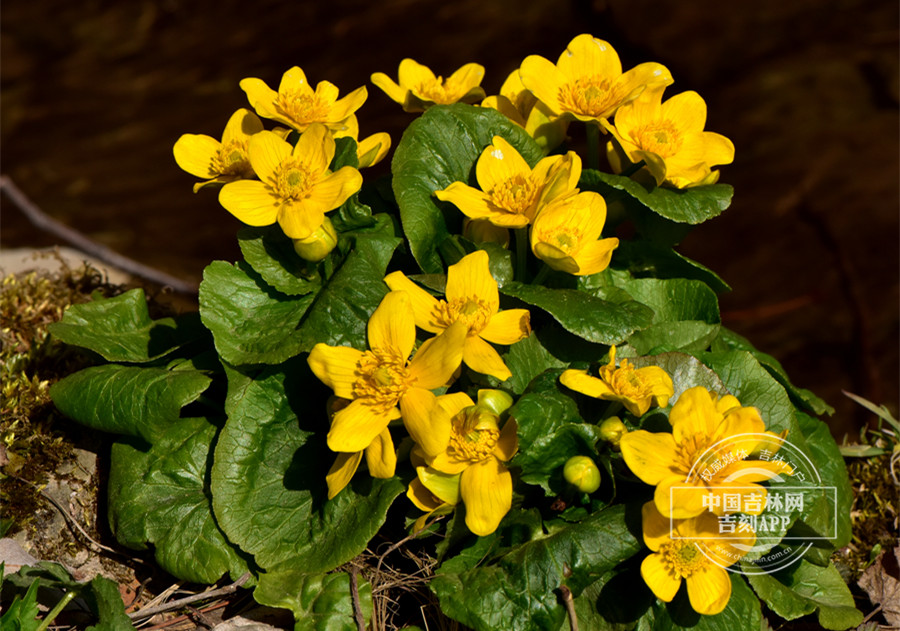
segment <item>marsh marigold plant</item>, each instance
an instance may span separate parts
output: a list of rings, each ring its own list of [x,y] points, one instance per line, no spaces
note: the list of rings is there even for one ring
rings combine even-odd
[[[662,93],[677,78],[652,59],[625,69],[611,43],[580,33],[554,62],[533,54],[499,71],[470,62],[444,78],[408,57],[394,79],[375,71],[371,86],[342,92],[328,79],[311,86],[299,65],[285,71],[276,90],[257,77],[239,82],[251,106],[232,114],[220,139],[193,133],[172,139],[174,159],[202,195],[214,192],[237,231],[240,260],[211,262],[198,289],[199,313],[152,320],[141,289],[71,308],[51,332],[63,342],[84,347],[98,363],[51,386],[59,410],[92,430],[112,433],[107,502],[111,533],[129,548],[150,550],[161,569],[185,581],[208,584],[242,578],[260,604],[291,609],[297,629],[471,628],[475,631],[699,627],[745,631],[811,614],[827,629],[856,628],[863,620],[829,556],[851,541],[851,493],[838,449],[821,417],[831,410],[825,402],[792,382],[779,363],[723,324],[717,298],[727,283],[673,245],[692,226],[711,220],[728,207],[734,190],[723,182],[734,147],[706,128],[706,101],[695,92]],[[371,127],[364,107],[369,97],[410,114],[395,144],[386,133],[360,134]],[[747,246],[733,235],[735,257]]]

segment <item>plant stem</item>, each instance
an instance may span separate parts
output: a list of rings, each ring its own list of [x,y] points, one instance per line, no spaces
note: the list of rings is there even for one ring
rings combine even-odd
[[[642,160],[634,164],[633,164],[618,175],[625,177],[629,177],[640,170],[646,164],[644,160]]]
[[[516,263],[515,278],[520,282],[526,282],[527,266],[527,251],[529,247],[528,238],[528,226],[515,229],[516,239]]]
[[[65,593],[61,599],[47,615],[38,627],[36,631],[46,631],[50,624],[75,597],[80,592],[80,588],[74,588]]]
[[[587,143],[588,147],[587,152],[588,164],[588,168],[598,170],[600,163],[600,127],[598,122],[587,122],[586,127]]]
[[[531,284],[536,285],[540,284],[546,277],[550,273],[551,269],[546,263],[544,263],[538,273],[532,281]]]

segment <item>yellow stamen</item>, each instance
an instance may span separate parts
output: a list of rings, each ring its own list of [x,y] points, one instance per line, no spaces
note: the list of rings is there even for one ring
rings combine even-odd
[[[493,312],[487,302],[475,296],[471,296],[467,298],[459,298],[448,302],[440,301],[437,305],[437,311],[434,315],[439,327],[448,327],[455,322],[460,321],[464,322],[468,329],[468,335],[476,335],[482,331],[491,319]]]
[[[306,164],[296,159],[288,159],[277,168],[273,178],[273,188],[277,196],[283,199],[299,200],[304,198],[308,198],[318,178],[315,174],[311,172]]]
[[[248,156],[248,144],[246,140],[233,140],[222,145],[212,159],[212,170],[216,173],[227,176],[234,176],[245,179],[253,178],[254,172],[250,164]]]
[[[688,578],[695,572],[704,568],[709,562],[694,542],[679,540],[670,540],[661,545],[659,551],[665,564],[669,570],[684,578]]]
[[[278,94],[275,104],[277,111],[302,126],[318,121],[327,120],[330,109],[330,104],[324,102],[315,94],[306,94],[295,91],[288,91]]]
[[[364,352],[357,365],[357,379],[353,386],[354,399],[363,399],[371,405],[385,410],[395,406],[412,383],[404,360],[392,354],[369,350]]]
[[[489,194],[494,204],[501,210],[514,214],[526,215],[533,206],[536,200],[539,190],[532,178],[522,174],[517,174],[505,180],[492,189]]]
[[[491,456],[496,446],[500,433],[496,426],[496,416],[479,411],[465,410],[455,416],[452,422],[451,435],[447,453],[453,458],[459,461],[479,462]]]
[[[670,157],[678,153],[682,143],[681,133],[671,121],[663,119],[652,123],[636,130],[633,135],[641,149],[654,153],[664,158]]]
[[[565,84],[560,88],[559,101],[567,110],[585,116],[602,116],[618,99],[617,91],[612,88],[609,80],[598,75],[592,75],[578,78],[572,82]]]

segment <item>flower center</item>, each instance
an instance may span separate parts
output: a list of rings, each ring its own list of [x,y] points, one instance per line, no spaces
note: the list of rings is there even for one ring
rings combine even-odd
[[[711,438],[705,434],[701,433],[684,437],[682,441],[676,445],[676,457],[680,465],[682,471],[690,471],[695,468],[702,471],[705,463],[699,462],[700,457],[706,452],[711,442]],[[716,455],[711,455],[714,460]]]
[[[549,244],[554,246],[566,254],[569,254],[578,249],[583,239],[583,232],[575,226],[560,226],[545,235],[542,240]]]
[[[688,578],[695,572],[705,567],[709,562],[694,542],[688,541],[669,541],[662,544],[659,551],[668,569],[676,573],[683,578]]]
[[[496,426],[496,419],[493,415],[478,411],[464,410],[455,416],[452,422],[451,435],[447,453],[453,458],[460,461],[479,462],[491,456],[497,443],[500,433]]]
[[[467,298],[459,298],[448,302],[442,301],[438,302],[435,318],[440,325],[447,327],[458,321],[466,323],[468,335],[476,335],[484,329],[491,318],[492,311],[487,302],[475,296],[471,296]]]
[[[273,188],[277,196],[284,200],[298,200],[310,197],[313,188],[318,178],[316,174],[312,172],[306,164],[296,159],[288,159],[276,168],[273,178]]]
[[[500,210],[513,214],[528,216],[533,209],[539,190],[532,178],[522,174],[517,174],[503,181],[493,188],[489,193],[493,202]]]
[[[247,141],[233,140],[227,143],[222,145],[218,150],[212,160],[212,169],[214,172],[224,176],[232,176],[242,179],[249,179],[255,176],[249,161],[247,151]]]
[[[364,352],[357,364],[356,371],[357,378],[353,386],[354,399],[364,399],[369,404],[385,410],[395,406],[411,384],[405,360],[394,354],[370,350]]]
[[[326,121],[330,112],[330,104],[321,100],[319,96],[315,94],[302,93],[298,91],[289,90],[283,93],[279,93],[276,98],[275,106],[278,111],[295,123],[302,132],[310,123]]]
[[[623,359],[619,368],[608,366],[601,367],[601,375],[603,379],[617,394],[632,400],[640,399],[650,395],[650,388],[648,384],[644,382],[627,359]]]
[[[599,117],[608,115],[608,111],[615,106],[618,100],[618,93],[611,85],[609,79],[596,75],[591,75],[578,78],[571,82],[563,85],[560,89],[559,100],[566,110],[579,114],[587,116]]]
[[[417,85],[413,91],[420,99],[433,102],[436,104],[452,104],[457,100],[457,96],[455,86],[450,83],[449,80],[445,81],[440,75],[434,81],[425,81]]]
[[[672,122],[668,120],[659,120],[635,130],[634,137],[641,149],[654,153],[664,158],[670,157],[676,154],[680,149],[682,142],[681,134]]]

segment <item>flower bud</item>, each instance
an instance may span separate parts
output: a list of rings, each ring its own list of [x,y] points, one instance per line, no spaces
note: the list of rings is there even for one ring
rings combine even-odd
[[[617,447],[621,439],[629,431],[619,417],[610,417],[602,422],[599,428],[601,438],[611,444],[612,446]]]
[[[499,416],[509,408],[513,403],[513,399],[509,394],[503,391],[494,389],[480,389],[477,394],[477,406],[486,409]]]
[[[334,248],[337,245],[338,239],[336,231],[332,223],[328,217],[325,217],[321,226],[308,237],[301,239],[293,239],[293,245],[296,252],[302,259],[312,262],[318,262],[325,258]]]
[[[463,236],[475,243],[496,243],[505,248],[509,247],[510,237],[509,229],[493,225],[488,219],[467,219],[463,220]]]
[[[601,479],[601,475],[599,469],[591,457],[583,456],[574,456],[565,463],[563,472],[565,479],[579,490],[586,493],[592,493],[600,487]]]

